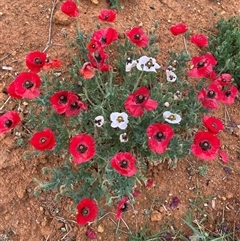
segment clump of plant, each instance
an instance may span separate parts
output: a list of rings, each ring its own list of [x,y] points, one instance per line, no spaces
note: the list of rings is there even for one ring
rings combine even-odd
[[[177,160],[191,153],[200,159],[213,160],[219,155],[226,161],[226,153],[220,149],[220,140],[217,135],[224,127],[222,122],[217,118],[205,114],[210,110],[217,108],[219,103],[233,103],[236,95],[234,87],[230,81],[226,82],[216,76],[213,68],[216,64],[215,58],[210,54],[192,57],[191,61],[193,66],[191,70],[186,69],[190,58],[186,51],[175,53],[171,52],[169,61],[160,65],[157,60],[158,50],[155,45],[155,35],[149,36],[138,26],[125,31],[126,39],[119,39],[117,30],[112,27],[104,28],[99,27],[89,36],[78,29],[75,43],[69,44],[72,60],[68,76],[61,77],[54,72],[54,68],[61,68],[61,60],[49,58],[44,52],[36,51],[29,53],[26,58],[26,65],[29,71],[23,71],[8,85],[8,93],[13,98],[29,102],[29,109],[24,121],[27,128],[33,132],[29,137],[29,141],[38,154],[46,150],[52,157],[61,156],[65,161],[60,167],[44,168],[44,173],[48,178],[46,182],[38,181],[40,189],[44,191],[57,191],[56,199],[63,195],[71,198],[76,203],[78,212],[76,217],[78,225],[84,225],[94,220],[98,214],[98,200],[105,197],[107,204],[112,205],[114,200],[119,201],[116,213],[116,220],[121,219],[121,215],[127,208],[127,203],[133,200],[136,183],[147,184],[146,174],[148,162],[161,163],[165,161],[175,164]],[[7,132],[21,123],[21,119],[16,111],[9,111],[0,117],[0,133]],[[79,13],[77,6],[73,1],[65,1],[61,7],[62,11],[70,17],[78,17]],[[98,17],[100,21],[109,22],[114,22],[116,17],[116,11],[106,9],[101,11]],[[176,36],[184,33],[188,30],[185,24],[181,23],[170,27],[171,33]],[[195,86],[189,83],[188,76],[201,79],[217,77],[209,86],[204,87],[204,81],[199,81]],[[206,36],[196,35],[191,36],[191,40],[197,47],[206,46],[207,42]],[[223,86],[228,87],[226,91]]]
[[[240,58],[240,17],[233,16],[227,20],[223,18],[216,23],[216,30],[217,30],[215,35],[210,35],[209,49],[216,58],[218,63],[216,66],[217,73],[225,72],[231,74],[234,80],[238,87],[240,87],[240,64],[239,66]]]

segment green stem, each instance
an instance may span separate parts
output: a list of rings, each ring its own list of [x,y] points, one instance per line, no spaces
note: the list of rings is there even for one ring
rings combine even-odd
[[[97,78],[94,78],[96,81],[98,88],[102,94],[104,97],[105,95],[105,94],[98,81],[100,78],[101,83],[102,81],[98,71]]]
[[[84,88],[83,87],[84,94],[89,103],[93,106],[95,106],[95,105],[90,99],[88,96],[87,90]]]
[[[142,71],[137,80],[134,87],[133,92],[136,90],[141,79],[144,71]]]

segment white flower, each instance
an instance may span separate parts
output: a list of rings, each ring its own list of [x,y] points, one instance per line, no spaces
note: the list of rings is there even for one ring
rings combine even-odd
[[[177,100],[182,98],[182,93],[180,91],[176,91],[176,92],[173,97],[174,97],[174,100]]]
[[[176,74],[172,71],[175,70],[172,66],[169,66],[166,70],[167,81],[170,82],[175,82],[177,79],[177,77]]]
[[[125,71],[128,72],[130,72],[132,68],[136,66],[137,65],[137,61],[136,60],[132,60],[129,56],[126,61],[125,67]]]
[[[123,143],[128,141],[128,138],[127,133],[123,133],[121,134],[120,134],[119,138],[120,142],[122,142]]]
[[[128,121],[129,123],[128,119],[128,115],[124,112],[118,113],[120,112],[112,112],[110,116],[110,118],[111,122],[112,120],[111,127],[115,128],[117,127],[123,130],[125,130],[127,127]]]
[[[156,63],[156,59],[154,58],[149,57],[145,56],[140,57],[137,61],[137,69],[141,71],[152,72],[156,72],[156,69],[159,69],[161,66]]]
[[[167,111],[163,112],[163,117],[165,120],[166,121],[169,123],[174,124],[179,124],[182,119],[180,115],[172,113],[170,111]]]
[[[104,123],[104,117],[102,116],[98,116],[94,119],[94,123],[97,127],[101,127]]]

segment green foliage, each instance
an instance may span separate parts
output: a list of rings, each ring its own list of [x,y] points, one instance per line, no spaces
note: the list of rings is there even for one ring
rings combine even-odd
[[[175,163],[177,159],[188,155],[195,129],[201,126],[201,116],[205,111],[196,98],[195,92],[202,87],[203,82],[199,82],[197,86],[190,86],[185,71],[190,56],[184,51],[178,53],[170,52],[170,61],[164,65],[173,65],[178,78],[176,82],[171,83],[166,80],[166,74],[164,69],[160,69],[157,73],[140,71],[136,67],[129,72],[125,71],[126,58],[130,57],[136,60],[145,55],[154,57],[159,53],[155,45],[155,35],[149,36],[150,41],[148,47],[141,49],[137,48],[127,38],[123,42],[119,40],[111,46],[111,54],[108,62],[114,67],[108,72],[96,72],[93,78],[86,80],[78,73],[84,63],[88,61],[86,46],[90,38],[78,29],[75,43],[69,43],[68,47],[73,63],[69,70],[69,76],[62,77],[56,77],[52,71],[46,72],[41,71],[42,77],[41,95],[31,102],[27,123],[29,129],[38,131],[48,127],[55,133],[57,145],[52,152],[57,156],[63,156],[67,159],[63,166],[52,168],[44,168],[44,173],[47,178],[44,182],[38,180],[39,188],[45,191],[55,190],[57,200],[62,195],[70,197],[76,203],[82,198],[87,196],[94,199],[106,198],[107,204],[111,205],[114,198],[119,199],[126,195],[132,197],[132,192],[137,181],[146,182],[146,161],[156,160],[160,163],[170,159]],[[137,118],[128,115],[129,123],[126,130],[111,127],[110,114],[114,112],[125,112],[124,103],[129,94],[140,86],[147,86],[150,90],[150,97],[158,102],[158,108],[152,111],[148,111],[143,115]],[[146,129],[149,125],[157,122],[164,123],[163,112],[167,110],[178,114],[183,118],[180,124],[170,125],[174,130],[174,136],[169,145],[166,152],[160,155],[152,152],[148,147]],[[68,90],[77,93],[81,100],[88,105],[88,109],[75,116],[69,117],[57,114],[51,106],[49,99],[54,93],[61,90]],[[79,133],[87,133],[94,137],[96,145],[96,156],[88,162],[77,165],[68,161],[72,158],[68,152],[70,139]],[[120,151],[133,153],[137,160],[137,174],[131,177],[122,176],[110,166],[110,159]],[[102,127],[94,126],[94,119],[99,115],[103,116],[105,121]],[[126,131],[129,141],[120,143],[119,136]],[[173,95],[178,91],[183,93],[182,97],[176,100]],[[165,107],[165,102],[169,102],[169,108]]]
[[[210,36],[209,47],[211,52],[216,58],[218,62],[217,66],[217,73],[227,73],[231,74],[234,79],[234,81],[240,88],[240,64],[239,66],[240,58],[240,17],[232,17],[227,20],[222,18],[221,20],[217,22],[216,27],[217,31],[216,35]]]

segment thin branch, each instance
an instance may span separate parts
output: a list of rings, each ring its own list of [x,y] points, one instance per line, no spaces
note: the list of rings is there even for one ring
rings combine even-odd
[[[0,106],[0,111],[1,111],[11,98],[11,97],[10,95],[1,107]]]
[[[183,40],[185,49],[188,55],[190,56],[190,55],[187,48],[186,40],[184,34],[183,36]]]
[[[51,36],[52,30],[52,26],[53,14],[57,4],[59,0],[55,0],[53,3],[52,7],[51,12],[49,23],[49,28],[48,37],[48,41],[44,50],[43,49],[43,53],[44,51],[45,53],[52,44]]]

